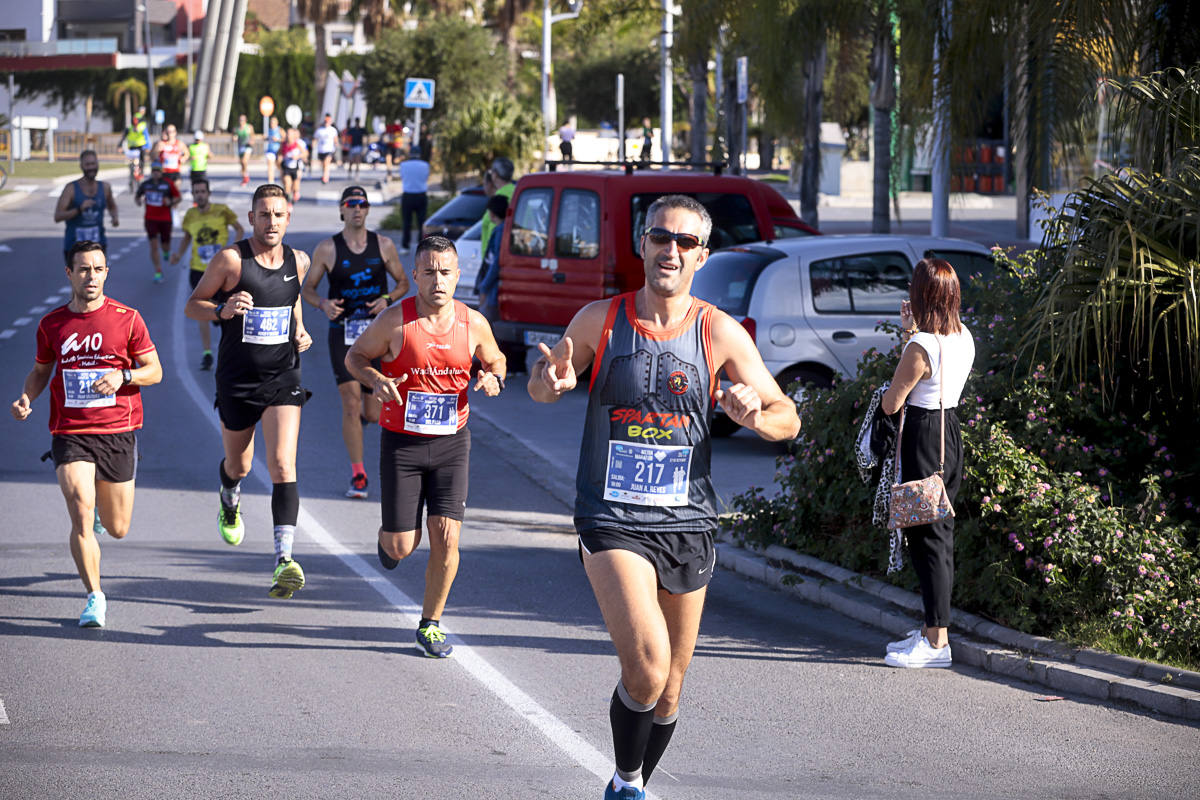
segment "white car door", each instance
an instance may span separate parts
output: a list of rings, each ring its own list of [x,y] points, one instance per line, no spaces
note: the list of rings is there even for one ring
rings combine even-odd
[[[896,344],[895,334],[876,330],[878,323],[885,321],[899,324],[900,303],[907,298],[916,254],[900,239],[875,244],[846,247],[846,242],[841,242],[841,252],[832,249],[807,253],[801,256],[801,277],[805,290],[805,314],[807,323],[836,359],[845,375],[850,376],[857,374],[859,360],[871,347],[884,352]]]

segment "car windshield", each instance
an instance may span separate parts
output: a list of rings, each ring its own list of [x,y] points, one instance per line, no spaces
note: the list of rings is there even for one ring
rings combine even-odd
[[[714,305],[734,317],[744,317],[747,313],[752,292],[757,279],[765,267],[784,255],[777,252],[770,254],[739,249],[720,252],[712,254],[703,268],[696,272],[692,286],[693,295]]]
[[[477,221],[461,235],[457,241],[480,241],[482,237],[482,221],[481,219]]]
[[[426,225],[435,225],[456,222],[472,222],[481,218],[487,206],[488,200],[486,194],[462,193],[452,199],[440,208],[426,221]]]

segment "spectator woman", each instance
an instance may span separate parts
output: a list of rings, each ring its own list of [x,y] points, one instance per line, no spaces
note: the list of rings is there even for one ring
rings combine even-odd
[[[974,359],[975,348],[971,332],[960,322],[961,287],[953,267],[943,259],[925,258],[915,266],[909,300],[901,303],[901,321],[906,342],[890,385],[882,399],[883,412],[890,415],[905,409],[900,445],[900,482],[920,480],[940,470],[952,505],[961,485],[963,456],[959,422],[955,411]],[[911,631],[907,638],[888,644],[885,663],[898,668],[951,667],[951,650],[948,639],[954,566],[953,554],[954,520],[952,516],[935,523],[905,528],[911,562],[918,576],[924,608],[924,627]],[[944,410],[944,466],[940,459],[943,438],[942,406]]]

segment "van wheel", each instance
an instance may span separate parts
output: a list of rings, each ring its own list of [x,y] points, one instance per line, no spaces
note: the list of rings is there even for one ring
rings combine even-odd
[[[802,367],[793,367],[781,373],[778,379],[778,383],[783,391],[791,397],[799,405],[804,399],[808,391],[813,388],[828,388],[832,386],[832,379],[828,374],[814,369]]]

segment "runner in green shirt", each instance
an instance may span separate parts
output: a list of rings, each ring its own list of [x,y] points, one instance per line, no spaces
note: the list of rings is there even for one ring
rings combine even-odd
[[[223,204],[211,204],[209,183],[206,177],[193,181],[192,192],[195,205],[186,212],[182,224],[184,235],[178,249],[171,259],[171,264],[177,264],[191,245],[189,280],[191,287],[195,288],[209,263],[221,249],[242,238],[244,231],[232,209]],[[208,322],[199,322],[202,351],[201,370],[209,370],[212,366],[211,335]],[[229,227],[233,227],[233,237],[229,237]]]
[[[206,180],[207,161],[210,154],[210,148],[204,140],[204,132],[197,129],[194,134],[194,142],[188,146],[189,160],[191,169],[190,179],[193,184],[200,180]]]
[[[252,137],[254,133],[254,129],[248,122],[245,114],[240,114],[238,120],[238,125],[234,131],[237,141],[238,155],[241,167],[241,186],[249,185],[249,162],[252,151]]]

